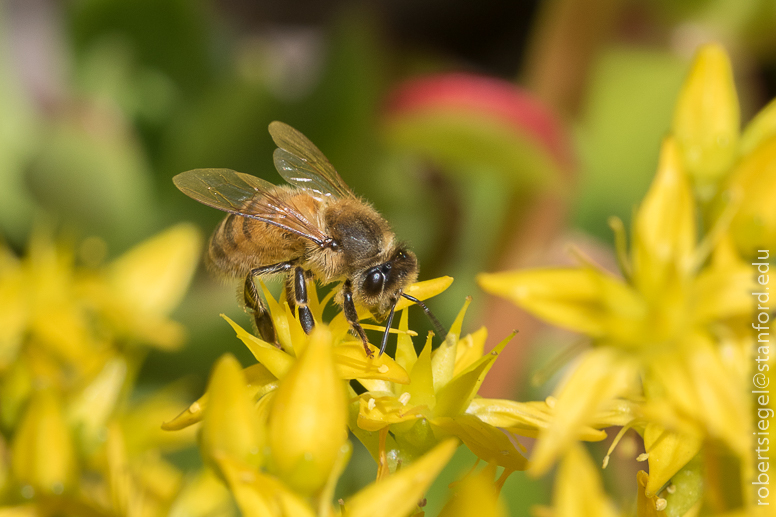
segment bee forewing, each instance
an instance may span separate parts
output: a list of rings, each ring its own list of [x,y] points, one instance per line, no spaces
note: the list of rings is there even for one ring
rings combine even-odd
[[[274,192],[278,187],[257,177],[227,169],[196,169],[179,174],[172,179],[175,185],[186,195],[208,206],[241,216],[256,219],[292,232],[319,244],[324,242],[329,238],[308,215],[292,204],[282,201]]]
[[[318,194],[319,199],[323,196],[346,197],[356,197],[339,175],[334,167],[317,147],[301,133],[293,128],[279,121],[274,121],[269,126],[269,131],[274,141],[279,148],[274,152],[274,163],[280,175],[291,184]]]
[[[270,183],[257,177],[241,173],[228,169],[195,169],[176,175],[173,179],[174,184],[186,195],[202,203],[217,209],[235,213],[240,212],[246,205],[248,201],[266,192],[274,186]]]

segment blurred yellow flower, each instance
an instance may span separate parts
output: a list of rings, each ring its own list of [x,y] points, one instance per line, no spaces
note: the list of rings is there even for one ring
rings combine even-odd
[[[716,323],[747,315],[752,308],[748,296],[751,279],[749,268],[740,260],[708,261],[709,249],[717,244],[712,240],[696,244],[695,202],[676,146],[670,138],[664,142],[657,176],[635,217],[630,257],[620,254],[626,280],[619,279],[590,265],[574,269],[552,269],[480,275],[482,289],[508,298],[537,315],[560,326],[589,335],[595,347],[584,354],[557,394],[557,416],[537,447],[532,459],[537,473],[546,471],[555,456],[573,441],[580,425],[587,425],[607,401],[639,394],[639,376],[643,376],[647,403],[640,418],[652,418],[694,437],[706,432],[727,442],[732,449],[743,455],[747,445],[746,403],[737,372],[724,367],[710,328]]]
[[[167,318],[186,290],[199,258],[201,239],[194,227],[184,223],[159,234],[106,265],[79,266],[73,249],[55,242],[42,230],[32,237],[27,255],[20,260],[5,248],[0,249],[0,371],[0,415],[4,427],[12,432],[11,455],[0,455],[2,476],[2,503],[26,501],[26,505],[9,507],[8,511],[50,515],[55,511],[70,515],[165,515],[182,490],[183,474],[162,457],[162,452],[192,444],[193,433],[160,436],[158,415],[181,403],[174,389],[162,390],[141,400],[129,402],[135,370],[142,354],[133,352],[133,347],[144,344],[165,348],[180,346],[183,335],[182,326]]]

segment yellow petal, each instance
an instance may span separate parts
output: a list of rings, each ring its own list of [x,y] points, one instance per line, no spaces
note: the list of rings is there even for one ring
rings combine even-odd
[[[465,414],[452,417],[440,417],[430,420],[435,435],[440,439],[450,435],[458,438],[476,455],[488,463],[493,463],[513,471],[523,471],[529,467],[529,462],[521,453],[513,442],[504,431],[483,422],[472,415]]]
[[[430,409],[434,408],[436,401],[435,396],[431,358],[431,334],[429,334],[425,345],[414,365],[410,374],[411,381],[409,385],[404,387],[403,391],[410,394],[410,400],[413,405],[424,405]]]
[[[238,338],[246,345],[257,360],[262,364],[278,379],[283,378],[290,369],[294,363],[294,358],[272,344],[266,342],[249,333],[231,319],[222,314],[221,317],[227,321],[236,332]]]
[[[585,426],[590,425],[597,413],[609,402],[626,391],[636,374],[635,365],[625,356],[612,348],[597,348],[583,354],[564,381],[556,397],[555,416],[549,429],[541,435],[532,455],[532,470],[535,475],[541,475],[550,467],[556,456],[569,447]]]
[[[434,410],[434,416],[454,416],[464,412],[476,394],[490,369],[507,343],[514,337],[515,331],[503,340],[488,354],[482,357],[469,367],[454,378],[436,393],[436,403]]]
[[[457,345],[460,337],[463,320],[467,310],[471,302],[471,297],[467,297],[463,307],[459,312],[444,341],[432,354],[431,361],[434,380],[434,391],[437,392],[443,387],[452,379],[455,366],[455,361],[457,354]]]
[[[507,513],[505,507],[491,478],[486,475],[489,469],[484,469],[478,473],[467,475],[460,483],[456,483],[456,492],[454,497],[450,499],[440,513],[438,517],[506,517]]]
[[[759,250],[776,250],[776,211],[773,207],[773,200],[776,195],[776,136],[773,136],[759,146],[736,167],[726,185],[727,189],[740,197],[739,207],[731,222],[730,231],[739,249],[744,256],[756,258]],[[768,260],[758,260],[755,262],[768,262]]]
[[[682,468],[699,452],[702,445],[702,438],[670,432],[658,424],[648,423],[643,433],[645,450],[648,454],[649,470],[650,474],[648,483],[645,488],[645,495],[653,496]]]
[[[737,317],[745,317],[752,313],[752,297],[751,293],[756,291],[757,287],[752,271],[752,266],[744,264],[741,260],[734,264],[728,264],[724,267],[705,267],[696,278],[690,295],[695,303],[693,308],[697,322],[709,322]]]
[[[721,179],[732,165],[737,156],[740,122],[739,106],[729,59],[724,49],[715,43],[701,47],[696,56],[689,74],[680,93],[674,113],[672,130],[682,151],[683,159],[689,174],[699,186],[712,185]]]
[[[644,470],[637,472],[637,480],[638,484],[637,493],[637,517],[663,517],[667,514],[662,509],[658,511],[658,507],[665,508],[665,501],[654,495],[648,496],[645,492],[649,480],[649,476]]]
[[[381,447],[380,444],[380,433],[373,431],[367,431],[359,427],[357,422],[360,408],[360,398],[353,390],[350,384],[346,385],[348,396],[351,401],[348,405],[348,426],[350,430],[367,449],[375,462],[379,464]],[[404,464],[411,462],[413,458],[409,458],[405,450],[399,448],[393,436],[389,434],[383,438],[385,438],[383,450],[388,452],[388,467],[392,470],[396,470],[399,459]]]
[[[406,309],[401,312],[399,327],[399,330],[403,332],[397,336],[397,347],[395,355],[396,362],[406,371],[411,371],[417,358],[417,354],[414,347],[411,336],[407,335],[408,327],[408,310]]]
[[[634,221],[633,250],[633,272],[635,284],[642,293],[647,293],[648,299],[660,299],[668,283],[681,282],[693,266],[696,233],[695,222],[695,210],[692,190],[684,172],[676,145],[672,139],[668,138],[663,142],[657,173],[648,192],[639,208]]]
[[[272,453],[273,464],[279,475],[288,485],[300,492],[309,494],[318,491],[326,482],[342,446],[347,438],[347,404],[343,382],[339,376],[334,362],[331,331],[324,325],[317,325],[311,334],[303,353],[279,384],[269,418],[269,443]]]
[[[593,463],[584,449],[578,445],[573,445],[565,454],[558,470],[553,493],[553,517],[614,517],[618,515],[603,489],[598,468]]]
[[[477,278],[480,287],[487,292],[504,297],[533,314],[553,324],[594,337],[601,337],[611,333],[622,341],[632,340],[647,310],[642,299],[623,282],[590,268],[537,269],[493,274],[479,274]]]
[[[466,413],[475,416],[482,421],[495,427],[503,428],[515,434],[534,438],[538,436],[541,430],[547,429],[552,421],[554,412],[544,401],[525,402],[518,402],[510,400],[478,398],[474,398],[466,409]],[[592,441],[602,441],[608,435],[603,431],[594,429],[588,426],[582,426],[577,437],[579,440]]]
[[[410,380],[409,374],[395,361],[386,354],[379,355],[375,349],[373,358],[366,357],[362,341],[346,341],[334,347],[334,359],[341,379],[380,379],[401,384],[408,384]]]
[[[248,517],[282,517],[286,516],[303,517],[315,517],[315,512],[305,501],[277,479],[242,464],[232,458],[224,456],[214,458],[225,478],[243,516]]]
[[[270,315],[272,319],[277,341],[288,354],[295,356],[297,352],[294,349],[294,342],[292,338],[291,321],[294,319],[290,313],[286,311],[286,304],[280,300],[275,300],[271,293],[263,281],[259,281]]]
[[[182,406],[186,398],[179,384],[174,384],[168,387],[158,390],[134,403],[116,415],[116,419],[119,423],[125,435],[126,447],[129,455],[133,457],[141,455],[150,449],[157,449],[161,452],[174,451],[191,446],[196,443],[196,428],[192,427],[182,432],[174,433],[167,432],[160,427],[159,423],[170,414]]]
[[[258,419],[251,399],[246,387],[247,383],[239,364],[233,356],[226,354],[219,359],[214,367],[208,387],[209,397],[201,432],[200,445],[205,457],[211,459],[218,456],[229,456],[251,465],[261,464],[264,441],[264,431]]]
[[[334,517],[332,510],[331,503],[334,499],[335,490],[339,479],[347,466],[353,451],[353,446],[349,440],[343,444],[338,453],[337,459],[331,471],[329,478],[323,488],[319,497],[318,517]]]
[[[438,295],[445,291],[453,283],[453,278],[448,276],[444,276],[433,279],[414,283],[404,290],[404,293],[409,295],[422,301]],[[403,297],[396,304],[395,310],[398,311],[408,307],[415,303]]]
[[[232,504],[229,492],[222,482],[209,470],[203,470],[187,482],[176,498],[169,511],[169,517],[205,517],[215,515],[226,515]]]
[[[111,264],[108,272],[109,280],[113,286],[115,295],[120,297],[130,307],[142,313],[169,314],[179,303],[185,293],[200,257],[202,239],[198,229],[193,224],[181,223],[138,245],[117,259]]]
[[[76,458],[70,431],[67,426],[57,394],[51,390],[45,390],[34,394],[27,410],[16,431],[12,445],[12,462],[11,467],[15,478],[22,484],[28,484],[38,491],[59,494],[71,487],[76,482]]]
[[[776,135],[776,99],[773,99],[762,109],[746,127],[742,135],[740,143],[740,151],[743,156],[747,155],[754,151],[758,146]]]
[[[659,383],[661,398],[673,406],[676,411],[692,418],[703,426],[709,434],[724,440],[731,449],[743,457],[746,455],[749,428],[746,410],[747,404],[743,393],[739,388],[739,378],[726,364],[717,349],[707,336],[700,335],[689,336],[687,345],[692,347],[690,353],[679,355],[675,354],[656,357],[648,371],[649,375],[644,382],[648,405],[654,397],[652,393],[652,379]]]
[[[118,356],[108,361],[95,379],[73,398],[68,408],[68,419],[78,431],[81,439],[82,445],[87,451],[92,451],[102,444],[101,436],[109,418],[113,413],[124,385],[127,373],[127,365],[124,357]]]
[[[18,360],[11,365],[9,369],[5,370],[0,381],[0,421],[6,429],[16,428],[21,412],[26,406],[28,400],[33,390],[34,376],[29,364],[24,360]]]
[[[370,484],[345,502],[344,509],[348,517],[392,517],[408,514],[417,504],[436,477],[452,456],[458,445],[457,440],[447,440],[439,445],[410,465],[403,465],[401,469],[382,481]]]
[[[466,336],[459,341],[457,346],[454,371],[453,376],[457,375],[476,361],[483,355],[484,345],[488,335],[486,327],[482,327],[475,332]]]
[[[396,397],[391,393],[375,393],[370,391],[362,395],[359,399],[360,403],[358,421],[358,427],[368,431],[376,431],[388,425],[409,421],[414,421],[422,417],[422,412],[427,410],[426,406],[405,405]]]

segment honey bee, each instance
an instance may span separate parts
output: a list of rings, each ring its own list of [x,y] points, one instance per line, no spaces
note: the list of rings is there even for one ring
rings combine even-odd
[[[275,185],[256,177],[227,169],[196,169],[176,175],[172,181],[184,194],[204,204],[228,213],[211,236],[206,257],[209,268],[233,278],[245,278],[243,292],[245,305],[253,315],[258,333],[266,342],[277,343],[271,318],[255,284],[256,277],[284,275],[287,301],[292,310],[297,307],[300,324],[306,333],[310,333],[316,323],[308,306],[307,279],[314,278],[325,284],[336,282],[342,283],[333,301],[341,306],[353,331],[361,340],[368,356],[372,356],[365,332],[359,322],[356,305],[366,308],[378,322],[388,319],[379,354],[384,352],[397,301],[402,296],[419,305],[443,335],[445,331],[424,303],[402,291],[417,279],[419,268],[415,254],[396,238],[386,220],[368,203],[356,196],[318,148],[300,132],[276,120],[269,125],[269,132],[277,146],[273,156],[275,167],[289,185]]]

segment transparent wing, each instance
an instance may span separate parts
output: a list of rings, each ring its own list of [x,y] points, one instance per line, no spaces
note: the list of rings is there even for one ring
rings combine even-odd
[[[275,121],[269,124],[269,131],[278,148],[274,153],[274,163],[281,176],[292,185],[314,192],[314,197],[320,200],[326,197],[332,196],[341,198],[356,197],[321,151],[308,139],[300,132],[281,122]]]
[[[174,184],[186,195],[204,204],[220,210],[255,219],[274,225],[297,234],[321,245],[327,241],[327,235],[296,207],[283,201],[273,194],[274,185],[257,177],[227,169],[196,169],[176,175],[173,179]]]

